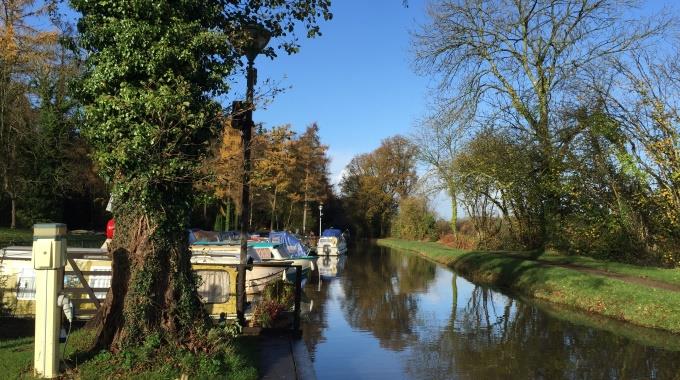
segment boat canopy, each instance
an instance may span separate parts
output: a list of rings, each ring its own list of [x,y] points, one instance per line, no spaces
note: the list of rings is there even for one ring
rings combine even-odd
[[[306,256],[308,255],[308,250],[296,236],[291,233],[283,231],[277,232],[272,231],[269,235],[269,242],[276,245],[277,243],[279,246],[279,251],[283,250],[282,254],[286,254],[291,258]]]
[[[342,236],[342,231],[338,229],[332,228],[331,228],[323,231],[321,236],[324,237],[334,237],[338,238]]]

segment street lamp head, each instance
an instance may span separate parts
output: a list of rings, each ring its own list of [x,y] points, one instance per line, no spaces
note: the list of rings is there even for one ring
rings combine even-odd
[[[321,204],[319,204],[318,208],[320,212],[322,211],[323,207],[323,205]]]
[[[244,54],[251,63],[255,60],[256,56],[264,50],[268,43],[271,37],[271,33],[264,26],[254,23],[246,25],[244,29],[248,38],[248,41],[244,48]]]

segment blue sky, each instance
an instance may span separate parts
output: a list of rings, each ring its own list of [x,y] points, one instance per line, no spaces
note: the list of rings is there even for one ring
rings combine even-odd
[[[382,139],[397,134],[409,134],[417,120],[425,115],[429,80],[415,74],[411,65],[412,57],[410,32],[426,21],[426,0],[408,0],[408,7],[400,0],[333,0],[331,8],[334,16],[332,20],[321,24],[322,36],[311,40],[300,38],[301,52],[290,56],[282,54],[274,60],[261,56],[257,60],[259,91],[265,91],[272,87],[266,84],[267,79],[287,90],[268,101],[266,106],[255,111],[254,119],[268,127],[290,123],[295,131],[301,132],[311,123],[318,122],[323,143],[329,146],[331,181],[337,183],[343,169],[353,156],[370,151],[378,147]],[[644,0],[640,2],[643,14],[653,14],[666,5],[677,9],[677,0]],[[433,199],[433,205],[442,217],[450,216],[450,203],[444,196]],[[242,98],[245,90],[243,81],[235,77],[229,100]]]
[[[312,122],[318,122],[323,143],[329,146],[331,181],[337,183],[345,166],[355,155],[371,151],[379,146],[382,139],[397,134],[410,134],[417,120],[425,115],[430,81],[416,74],[412,67],[411,32],[427,21],[425,0],[408,0],[408,8],[399,0],[333,0],[331,8],[334,16],[332,20],[321,24],[323,36],[310,40],[301,39],[302,51],[292,56],[282,55],[273,60],[260,56],[256,62],[260,86],[267,78],[288,90],[271,100],[265,109],[258,109],[254,115],[255,120],[270,127],[290,123],[295,131],[301,132]],[[639,3],[643,14],[653,14],[665,6],[677,7],[676,0],[644,0]],[[451,214],[450,200],[441,194],[432,200],[432,205],[441,217],[448,218]],[[236,94],[243,93],[244,89],[236,89]]]
[[[299,54],[288,56],[281,55],[274,61],[261,57],[256,61],[260,85],[266,77],[288,89],[274,99],[264,110],[257,109],[254,118],[268,127],[290,123],[296,131],[301,131],[313,121],[319,124],[322,141],[330,147],[332,181],[337,181],[341,171],[354,155],[375,149],[382,139],[397,134],[408,134],[415,120],[424,114],[427,80],[416,75],[411,68],[410,33],[425,16],[424,2],[411,0],[406,8],[400,0],[334,0],[332,6],[333,20],[322,24],[322,36],[312,40],[301,40],[302,49]]]

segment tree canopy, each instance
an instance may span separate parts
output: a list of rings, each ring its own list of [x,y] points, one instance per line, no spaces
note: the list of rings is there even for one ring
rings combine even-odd
[[[228,78],[240,65],[245,46],[250,42],[246,29],[255,23],[266,28],[284,51],[291,53],[297,51],[295,31],[300,24],[309,38],[319,34],[317,20],[331,18],[328,0],[299,0],[283,3],[274,0],[256,1],[230,1],[206,0],[192,3],[139,0],[129,2],[72,0],[71,5],[82,15],[78,22],[78,45],[86,56],[79,91],[84,117],[82,132],[89,140],[99,172],[111,186],[115,199],[116,234],[111,248],[114,256],[112,288],[100,313],[99,346],[117,349],[140,343],[144,336],[159,332],[182,344],[200,346],[196,328],[204,316],[196,288],[196,279],[191,273],[185,230],[194,199],[194,185],[200,174],[199,167],[207,156],[211,142],[220,132],[223,110],[215,98],[229,91]],[[276,49],[271,48],[265,53],[274,57]]]

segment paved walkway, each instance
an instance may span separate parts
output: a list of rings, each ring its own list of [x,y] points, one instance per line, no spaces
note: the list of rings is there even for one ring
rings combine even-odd
[[[266,380],[316,380],[313,365],[306,347],[302,339],[293,339],[289,333],[273,333],[260,336],[260,371],[261,379]]]

